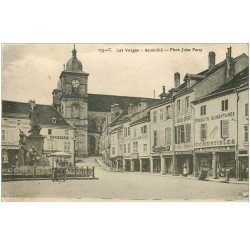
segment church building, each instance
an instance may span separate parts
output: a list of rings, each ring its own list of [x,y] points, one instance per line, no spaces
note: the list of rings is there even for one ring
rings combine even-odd
[[[88,94],[88,78],[89,74],[83,71],[83,67],[81,62],[77,57],[77,51],[74,44],[72,52],[72,57],[69,59],[59,77],[57,88],[53,90],[53,105],[56,109],[66,120],[69,124],[75,127],[74,137],[75,143],[75,156],[79,158],[89,155],[99,155],[100,153],[99,145],[102,132],[102,124],[106,117],[111,111],[111,105],[119,106],[123,110],[128,110],[129,104],[138,105],[143,100],[151,101],[154,99],[148,98],[121,96],[94,94]]]

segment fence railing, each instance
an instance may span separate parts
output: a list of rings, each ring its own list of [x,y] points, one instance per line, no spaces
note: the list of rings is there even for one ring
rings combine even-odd
[[[47,166],[48,167],[38,166],[23,166],[19,167],[2,167],[2,181],[21,180],[27,180],[46,179],[51,179],[52,177],[52,168]],[[95,168],[93,167],[66,167],[66,179],[95,179]]]

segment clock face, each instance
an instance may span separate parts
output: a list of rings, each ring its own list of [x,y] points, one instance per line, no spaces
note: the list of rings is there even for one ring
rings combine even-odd
[[[75,79],[71,81],[71,82],[74,87],[78,87],[80,83],[79,80]]]

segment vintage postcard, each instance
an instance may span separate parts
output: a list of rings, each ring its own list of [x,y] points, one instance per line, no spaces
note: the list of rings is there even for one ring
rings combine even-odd
[[[2,117],[1,148],[2,158],[1,171],[2,201],[249,201],[249,65],[248,44],[2,44]]]

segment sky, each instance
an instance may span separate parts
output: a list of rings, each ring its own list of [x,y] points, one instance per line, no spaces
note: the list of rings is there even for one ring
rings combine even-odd
[[[172,89],[174,82],[174,73],[179,71],[182,81],[186,73],[196,74],[208,68],[208,54],[210,50],[216,52],[216,64],[225,59],[227,49],[230,44],[76,44],[77,58],[83,63],[83,71],[89,73],[88,86],[88,92],[90,93],[145,97],[154,97],[154,89],[157,97],[162,91],[162,85],[166,86],[166,90]],[[73,44],[4,44],[2,47],[2,99],[24,102],[27,102],[32,99],[41,104],[52,104],[52,90],[56,88],[60,73],[63,69],[63,65],[71,58],[71,51],[73,48]],[[235,57],[243,53],[248,54],[248,44],[232,44],[232,56]],[[133,53],[125,49],[140,51]],[[182,52],[182,48],[191,50]],[[162,49],[162,52],[155,51],[157,49]],[[154,51],[145,51],[153,49]]]

